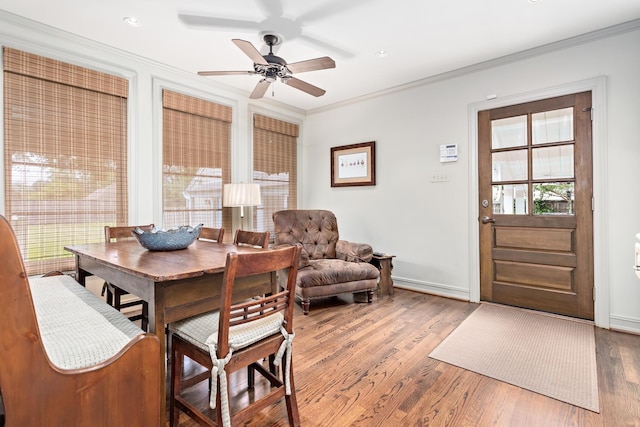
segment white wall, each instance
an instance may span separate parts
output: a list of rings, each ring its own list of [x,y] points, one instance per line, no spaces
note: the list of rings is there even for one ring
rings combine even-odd
[[[595,253],[599,302],[605,301],[607,317],[599,325],[640,332],[640,282],[632,272],[634,236],[640,229],[640,198],[635,184],[640,183],[640,143],[640,77],[640,30],[636,24],[634,30],[535,56],[518,55],[519,59],[478,67],[468,73],[455,73],[454,77],[429,79],[426,83],[310,114],[305,120],[305,113],[270,101],[249,102],[246,93],[141,58],[0,12],[0,44],[124,76],[130,79],[130,221],[160,223],[161,88],[168,88],[233,106],[232,144],[233,180],[250,178],[250,115],[255,111],[303,124],[299,158],[300,208],[329,208],[337,214],[342,238],[372,243],[377,250],[396,254],[394,276],[395,284],[469,300],[477,275],[474,264],[475,238],[473,173],[475,166],[469,156],[473,152],[469,110],[486,101],[487,95],[498,94],[495,102],[601,76],[606,77],[606,100],[598,119],[603,132],[603,169],[603,187],[596,201],[596,216],[607,220],[595,231],[603,237]],[[330,147],[376,140],[377,183],[375,187],[330,188]],[[439,145],[453,143],[459,146],[460,161],[449,164],[439,164]],[[433,171],[447,171],[449,182],[430,183]],[[4,213],[4,185],[0,182],[0,213]],[[4,177],[4,162],[0,162],[0,177]]]
[[[341,237],[349,240],[369,242],[378,250],[396,255],[393,274],[396,285],[466,299],[477,294],[477,272],[474,258],[477,253],[477,215],[475,179],[476,163],[470,156],[475,150],[469,115],[475,106],[501,105],[505,98],[524,99],[563,90],[563,86],[600,79],[606,84],[599,89],[603,105],[594,105],[598,112],[594,129],[601,129],[600,135],[594,135],[595,153],[602,156],[595,160],[596,218],[596,321],[599,326],[640,332],[640,282],[632,271],[635,234],[640,231],[640,166],[640,54],[640,30],[637,25],[606,37],[579,43],[565,43],[561,49],[537,49],[534,56],[522,55],[429,81],[421,85],[310,114],[305,123],[305,161],[303,165],[303,205],[308,208],[326,208],[334,211],[338,217]],[[330,188],[330,147],[376,140],[376,187]],[[440,144],[459,144],[459,160],[454,163],[439,163]],[[433,171],[446,171],[449,182],[431,183]],[[494,102],[485,100],[492,94],[498,95]]]

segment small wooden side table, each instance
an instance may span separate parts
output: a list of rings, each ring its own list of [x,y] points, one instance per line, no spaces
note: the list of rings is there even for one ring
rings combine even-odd
[[[374,254],[370,262],[372,264],[379,269],[380,273],[380,279],[378,289],[378,295],[393,295],[394,291],[392,278],[391,277],[391,273],[393,268],[392,259],[396,256],[387,254],[378,255]]]

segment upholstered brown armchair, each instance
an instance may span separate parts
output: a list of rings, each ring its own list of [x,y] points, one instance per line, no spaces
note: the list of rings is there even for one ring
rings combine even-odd
[[[367,302],[372,303],[374,289],[378,286],[379,270],[369,263],[374,252],[370,245],[339,240],[338,227],[335,215],[327,210],[281,210],[273,214],[275,229],[274,246],[301,243],[303,248],[296,283],[296,296],[301,299],[304,315],[308,314],[311,299],[332,296],[344,293],[367,293]]]

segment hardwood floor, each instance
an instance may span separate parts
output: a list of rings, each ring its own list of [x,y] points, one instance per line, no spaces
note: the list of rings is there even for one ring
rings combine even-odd
[[[640,426],[640,336],[596,329],[596,340],[601,414],[595,413],[429,358],[428,354],[476,308],[475,304],[397,289],[394,296],[375,298],[373,304],[352,304],[348,295],[312,303],[310,315],[303,317],[300,305],[296,307],[293,367],[302,427],[329,426],[541,426]],[[245,425],[255,427],[288,426],[284,402],[262,412]],[[206,405],[208,394],[206,383],[193,389],[192,396]],[[245,392],[234,396],[234,403],[252,397]],[[187,427],[197,425],[182,414],[181,425]],[[247,383],[242,372],[230,380]],[[263,383],[253,392],[258,396]]]

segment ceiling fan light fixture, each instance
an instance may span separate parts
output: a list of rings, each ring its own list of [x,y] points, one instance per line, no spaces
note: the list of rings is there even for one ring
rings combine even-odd
[[[274,68],[270,68],[265,70],[264,74],[264,78],[267,82],[272,83],[273,83],[277,81],[278,73],[278,69]]]

